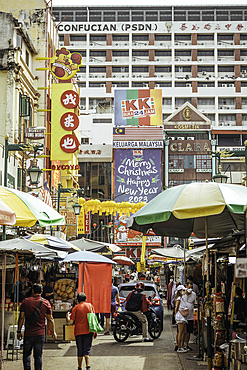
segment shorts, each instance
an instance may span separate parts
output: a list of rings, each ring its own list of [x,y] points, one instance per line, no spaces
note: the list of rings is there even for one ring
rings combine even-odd
[[[87,333],[89,334],[84,334],[75,336],[77,348],[77,355],[78,357],[82,357],[86,355],[90,356],[91,352],[91,347],[92,343],[93,333]]]
[[[116,306],[117,305],[111,305],[111,314],[113,318],[113,314],[117,311]],[[110,313],[105,313],[105,318],[110,318]]]
[[[188,320],[187,327],[187,333],[191,333],[189,334],[193,333],[193,320]]]

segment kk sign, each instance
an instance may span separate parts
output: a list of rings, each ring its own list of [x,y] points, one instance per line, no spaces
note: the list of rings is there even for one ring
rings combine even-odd
[[[115,90],[114,103],[114,110],[115,126],[149,126],[162,125],[162,90],[153,89],[149,90]]]
[[[58,83],[60,84],[53,84],[52,87],[51,121],[51,161],[64,160],[69,161],[72,157],[72,153],[76,152],[80,145],[75,132],[78,128],[79,124],[79,119],[74,111],[79,104],[79,96],[73,89],[73,84],[66,83],[66,84]]]

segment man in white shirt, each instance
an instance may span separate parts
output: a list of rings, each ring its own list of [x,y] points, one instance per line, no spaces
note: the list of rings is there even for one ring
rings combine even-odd
[[[187,322],[188,320],[187,327],[187,333],[185,336],[185,346],[184,348],[188,350],[192,350],[188,345],[190,337],[190,334],[193,333],[194,312],[194,305],[197,304],[196,295],[196,294],[193,290],[193,283],[194,282],[190,281],[187,283],[187,287],[186,292],[183,297],[183,298],[186,303],[186,305],[189,310],[189,314],[187,317]]]

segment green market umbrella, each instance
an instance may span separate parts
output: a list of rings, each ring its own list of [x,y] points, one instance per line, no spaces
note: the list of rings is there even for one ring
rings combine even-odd
[[[151,228],[156,235],[188,238],[192,232],[199,238],[211,237],[210,238],[227,236],[234,230],[244,230],[244,208],[247,203],[247,188],[240,185],[225,184],[209,182],[205,183],[192,183],[178,186],[165,190],[154,198],[147,204],[127,220],[127,226],[135,230],[145,233]],[[208,221],[206,226],[205,219]]]
[[[56,225],[63,225],[65,222],[65,218],[52,208],[39,199],[27,193],[1,186],[0,187],[0,199],[11,209],[15,212],[16,216],[16,221],[15,226],[28,227],[32,227],[38,222],[41,227]]]

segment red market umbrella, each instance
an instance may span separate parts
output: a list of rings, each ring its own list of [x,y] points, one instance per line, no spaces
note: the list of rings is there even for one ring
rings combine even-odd
[[[135,264],[131,259],[125,256],[115,256],[112,260],[117,263],[117,264],[130,266]]]

